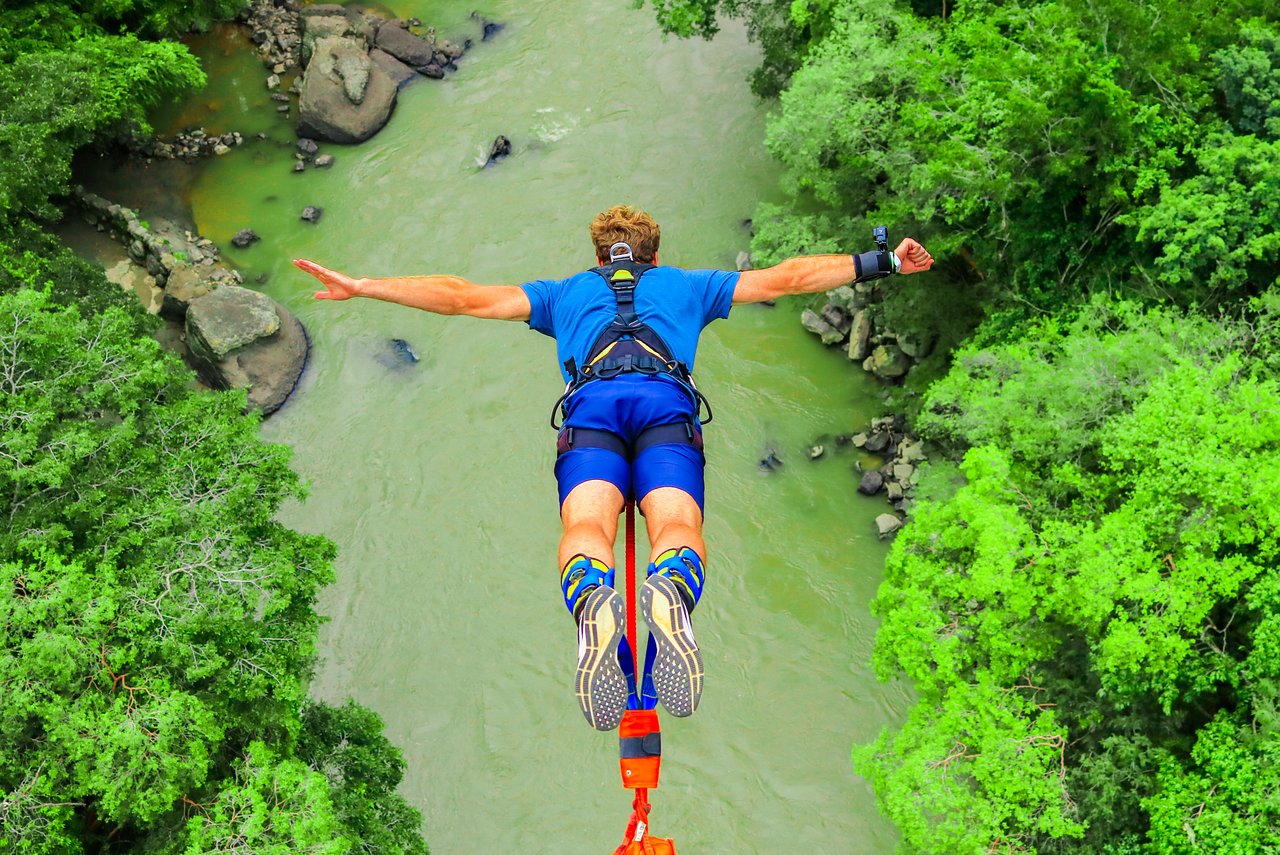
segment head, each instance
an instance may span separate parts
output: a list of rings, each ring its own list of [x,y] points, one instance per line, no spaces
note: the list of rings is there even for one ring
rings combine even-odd
[[[660,241],[660,229],[656,222],[645,212],[627,205],[618,205],[596,215],[590,226],[590,233],[597,258],[602,265],[608,263],[610,246],[620,241],[625,242],[631,246],[635,262],[655,263]]]

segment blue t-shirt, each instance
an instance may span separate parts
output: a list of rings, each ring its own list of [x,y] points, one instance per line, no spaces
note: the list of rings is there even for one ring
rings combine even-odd
[[[634,302],[636,312],[667,344],[674,357],[692,370],[700,331],[711,321],[728,316],[739,273],[715,270],[688,270],[672,267],[660,266],[643,273],[636,288]],[[535,280],[521,286],[531,302],[530,328],[556,339],[558,356],[566,382],[571,379],[562,366],[571,357],[579,365],[584,364],[590,348],[617,313],[616,300],[604,278],[595,272],[587,271],[562,280]]]

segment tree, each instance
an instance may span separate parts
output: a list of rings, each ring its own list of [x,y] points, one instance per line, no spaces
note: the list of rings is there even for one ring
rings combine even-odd
[[[1098,852],[1106,845],[1146,837],[1156,851],[1173,851],[1184,821],[1200,836],[1204,852],[1232,851],[1226,842],[1268,840],[1280,810],[1242,783],[1273,780],[1277,604],[1273,569],[1280,549],[1280,382],[1254,353],[1274,346],[1275,306],[1259,302],[1247,320],[1216,320],[1098,302],[1067,323],[1045,322],[1016,343],[960,351],[953,373],[931,391],[918,427],[930,437],[964,450],[961,487],[939,484],[894,545],[873,610],[884,619],[875,646],[878,673],[908,675],[921,699],[905,725],[856,756],[910,846],[929,852],[979,851],[996,845],[1046,852]],[[1022,740],[1018,761],[986,764]]]
[[[241,393],[210,395],[192,389],[189,372],[148,337],[138,337],[135,318],[113,307],[89,319],[29,288],[0,296],[0,493],[9,512],[0,521],[0,679],[0,818],[21,852],[65,852],[69,838],[90,849],[108,839],[130,841],[141,851],[180,851],[192,840],[244,838],[253,852],[324,843],[313,851],[333,851],[337,841],[377,843],[384,851],[422,851],[417,815],[394,791],[401,764],[372,713],[348,706],[351,729],[387,768],[351,767],[346,778],[333,782],[305,764],[325,757],[323,737],[308,735],[306,761],[297,756],[302,713],[316,648],[315,594],[332,579],[333,545],[323,538],[291,531],[274,520],[281,501],[303,494],[284,447],[262,442]],[[270,819],[270,828],[237,825],[251,808]],[[193,807],[206,806],[205,824],[188,824]],[[361,807],[355,793],[380,802],[378,808]]]

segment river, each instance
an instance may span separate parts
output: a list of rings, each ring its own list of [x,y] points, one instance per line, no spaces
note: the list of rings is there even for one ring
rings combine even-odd
[[[728,267],[750,238],[743,224],[761,200],[776,199],[778,170],[761,145],[768,106],[752,98],[744,81],[758,54],[734,25],[711,42],[663,40],[648,10],[622,2],[496,0],[482,10],[506,29],[470,52],[446,82],[419,81],[404,91],[388,128],[360,147],[323,146],[335,167],[292,174],[292,136],[267,99],[263,72],[242,36],[205,37],[194,42],[211,73],[211,88],[162,119],[271,135],[205,164],[190,187],[190,207],[200,231],[222,244],[249,281],[298,314],[313,337],[311,360],[295,397],[262,427],[267,439],[289,444],[311,495],[283,511],[284,522],[338,543],[337,582],[322,595],[322,654],[313,692],[335,702],[351,696],[380,713],[409,764],[401,791],[420,810],[433,855],[545,852],[600,855],[620,842],[631,800],[618,781],[616,736],[588,729],[571,695],[575,631],[560,602],[555,554],[558,534],[548,410],[560,388],[552,341],[517,324],[441,318],[375,302],[320,303],[288,259],[302,255],[360,276],[448,271],[486,284],[568,274],[592,264],[587,225],[594,213],[620,201],[639,204],[661,222],[663,262],[690,267]],[[868,666],[875,624],[868,611],[887,546],[876,539],[872,519],[885,507],[856,495],[855,453],[829,452],[811,463],[806,452],[819,436],[851,432],[882,413],[876,385],[799,327],[796,307],[742,306],[703,334],[697,374],[718,415],[708,430],[708,583],[695,622],[706,660],[707,686],[699,713],[686,721],[664,717],[665,768],[653,801],[652,831],[691,853],[889,853],[897,838],[849,761],[851,745],[900,720],[909,703],[905,688],[877,683]],[[455,41],[478,32],[463,3],[404,0],[393,13],[419,17]],[[479,166],[498,133],[513,140],[513,155],[489,170]],[[422,361],[397,368],[387,342],[406,339]],[[264,239],[246,250],[230,249],[229,237],[248,226]],[[784,466],[766,475],[757,463],[772,447]],[[324,208],[317,225],[299,220],[306,204]]]

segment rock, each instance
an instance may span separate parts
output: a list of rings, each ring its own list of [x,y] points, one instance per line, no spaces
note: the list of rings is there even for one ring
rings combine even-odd
[[[375,39],[376,47],[408,66],[416,68],[430,64],[433,60],[435,51],[432,43],[413,34],[393,22],[386,22],[378,28]]]
[[[489,40],[504,29],[504,25],[499,23],[494,22],[480,15],[477,11],[473,11],[470,16],[473,20],[480,22],[482,34],[481,39],[484,42]]]
[[[335,161],[334,155],[324,154],[316,157],[314,163],[317,168],[327,168],[332,166]]]
[[[292,170],[293,172],[298,173],[305,171],[306,166],[305,161],[299,160],[294,163]]]
[[[830,345],[837,343],[842,340],[843,336],[837,329],[811,309],[805,309],[802,313],[801,322],[805,329],[819,336],[824,344]]]
[[[878,471],[872,470],[864,473],[857,488],[858,492],[864,495],[871,496],[879,492],[884,483],[884,478]]]
[[[889,501],[892,502],[900,500],[904,497],[904,490],[902,485],[895,481],[890,481],[886,483],[886,494]]]
[[[872,353],[864,361],[862,367],[869,372],[883,379],[897,379],[906,374],[910,366],[909,358],[894,344],[883,344],[876,347]]]
[[[776,471],[782,467],[783,463],[777,455],[775,450],[770,449],[766,451],[765,455],[758,463],[758,468],[763,472],[767,473]]]
[[[306,156],[315,156],[318,152],[318,144],[312,139],[304,137],[300,137],[297,141],[296,145],[299,152]]]
[[[246,388],[249,407],[270,414],[282,405],[294,387],[305,365],[308,346],[305,330],[292,314],[262,294],[229,284],[191,302],[186,321],[187,340],[193,365],[204,381],[215,388]]]
[[[380,48],[374,48],[369,54],[371,60],[385,72],[398,89],[402,88],[419,76],[418,72],[414,69]]]
[[[902,527],[902,520],[894,514],[885,513],[877,516],[875,520],[879,538],[882,539],[898,530]]]
[[[462,47],[443,39],[438,39],[435,46],[437,51],[444,54],[450,61],[458,59],[463,55],[464,51]]]
[[[917,463],[926,459],[923,441],[919,440],[913,441],[904,440],[899,446],[898,459],[905,463]]]
[[[825,451],[825,447],[822,445],[814,445],[809,450],[809,459],[814,460],[818,459],[824,455]]]
[[[247,228],[239,231],[232,237],[231,241],[232,245],[238,248],[244,248],[261,239],[252,229]]]
[[[269,75],[266,81],[266,85],[269,90],[275,90],[280,86],[281,80],[278,74],[274,73]]]
[[[395,104],[397,88],[385,71],[371,60],[357,41],[346,38],[327,38],[318,40],[313,58],[304,75],[300,101],[300,116],[297,129],[300,135],[340,143],[356,143],[369,138],[385,125]]]
[[[867,451],[877,454],[884,451],[888,446],[891,438],[887,432],[873,432],[867,439],[863,447]]]
[[[306,222],[317,223],[323,212],[323,208],[315,206],[306,206],[301,213],[301,219]]]
[[[503,135],[499,135],[494,141],[491,147],[485,166],[487,167],[493,165],[500,159],[510,155],[512,148],[510,140]]]
[[[420,361],[418,356],[409,343],[403,339],[396,338],[391,340],[393,352],[404,362],[408,364],[416,364]]]
[[[915,467],[910,464],[902,463],[897,463],[893,465],[893,476],[895,480],[904,485],[912,481],[915,471]]]
[[[829,302],[824,305],[819,314],[825,320],[834,328],[840,331],[842,337],[848,334],[850,327],[850,320],[848,314],[841,308],[837,305]]]
[[[160,314],[167,318],[179,320],[184,318],[191,302],[210,293],[214,288],[214,283],[207,277],[193,267],[184,265],[172,270],[166,282]]]
[[[350,19],[344,14],[313,15],[302,18],[302,32],[301,47],[303,64],[308,65],[314,59],[317,43],[322,40],[331,38],[348,39],[359,42],[359,47],[362,52],[367,51],[371,45],[369,38],[363,33],[359,32]]]
[[[751,257],[749,252],[745,251],[740,251],[737,255],[735,263],[737,271],[743,271],[751,269]]]
[[[213,153],[217,156],[227,155],[231,150],[231,148],[224,144],[220,143],[214,146]]]
[[[860,448],[865,447],[868,441],[868,434],[864,432],[860,432],[851,436],[851,441],[854,446]]]
[[[869,340],[871,332],[871,323],[869,314],[863,307],[855,310],[852,318],[849,336],[848,356],[851,361],[863,361],[869,354]]]

